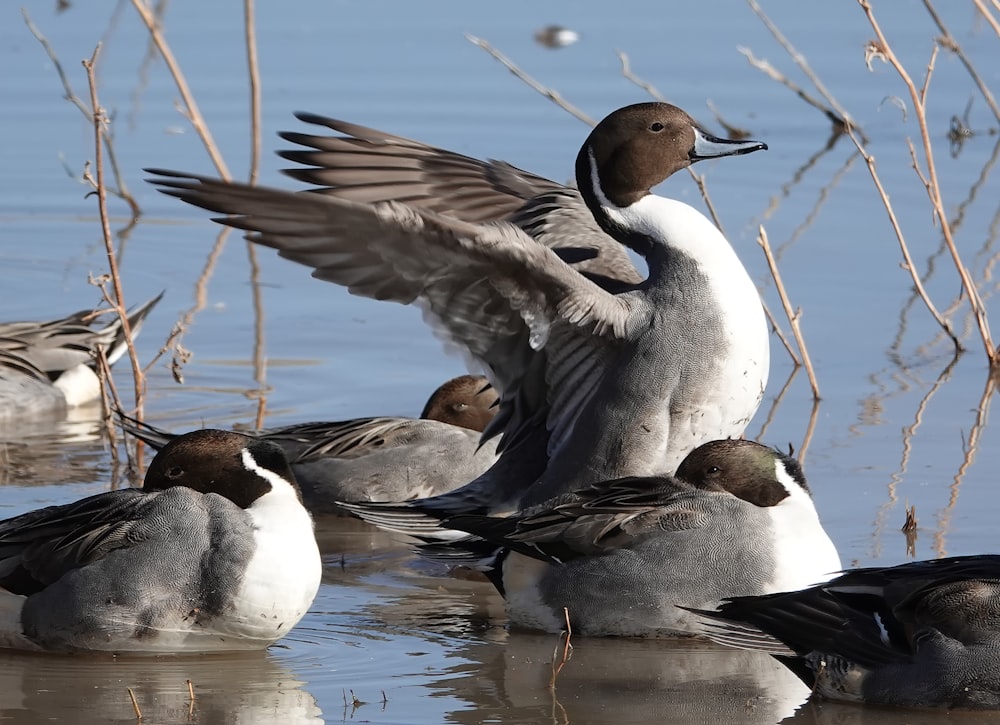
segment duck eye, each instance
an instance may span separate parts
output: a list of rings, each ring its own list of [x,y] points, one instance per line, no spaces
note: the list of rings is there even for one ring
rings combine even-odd
[[[661,132],[665,128],[663,123],[657,122],[653,122],[649,128],[652,132],[657,133]]]
[[[720,468],[716,466],[710,466],[708,470],[708,474],[715,474],[721,472]]]
[[[175,479],[180,477],[184,474],[184,469],[178,466],[174,466],[169,469],[166,474],[167,478],[171,479]]]

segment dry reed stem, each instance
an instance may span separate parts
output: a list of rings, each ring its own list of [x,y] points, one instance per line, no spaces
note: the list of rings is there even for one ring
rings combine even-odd
[[[143,716],[138,702],[132,689],[130,686],[127,690],[129,696],[133,707],[136,718],[139,722],[143,720]]]
[[[877,21],[868,0],[858,0],[878,40],[878,52],[896,71],[906,87],[915,110],[923,146],[924,161],[927,167],[926,190],[954,264],[967,294],[991,367],[996,367],[1000,361],[1000,355],[993,345],[985,308],[969,272],[962,260],[954,240],[945,210],[937,175],[930,135],[927,124],[925,105],[909,74],[896,56]],[[914,281],[918,278],[907,253],[907,263]],[[924,88],[928,85],[933,66],[929,63]],[[883,202],[888,207],[888,199],[883,196]],[[901,231],[896,234],[902,241]],[[873,162],[868,165],[873,170]],[[880,193],[884,194],[879,184]]]
[[[189,706],[188,717],[189,721],[193,721],[194,717],[195,701],[195,696],[193,682],[191,679],[187,679],[186,682],[188,688],[189,700]]]
[[[624,78],[636,85],[657,101],[666,102],[666,99],[653,84],[638,77],[632,72],[629,58],[625,52],[617,50],[615,52],[621,64],[621,71]]]
[[[923,4],[940,31],[942,36],[938,41],[950,50],[955,53],[973,80],[997,121],[1000,122],[1000,108],[989,89],[970,61],[959,43],[955,39],[944,24],[930,0],[923,0]]]
[[[253,243],[246,242],[248,258],[251,269],[250,279],[255,319],[254,332],[254,378],[259,387],[253,394],[258,403],[255,419],[255,429],[263,428],[267,401],[266,370],[266,349],[264,323],[264,307],[261,293],[260,268],[256,249]],[[248,183],[255,184],[258,176],[261,151],[261,125],[259,69],[256,42],[254,0],[244,0],[245,40],[250,91],[251,137],[251,159]]]
[[[807,422],[806,430],[803,436],[802,442],[797,452],[797,457],[800,462],[804,464],[818,421],[818,414],[821,402],[819,398],[814,398],[811,409],[809,419]]]
[[[122,410],[119,397],[114,384],[104,348],[99,346],[96,349],[97,361],[97,374],[100,386],[101,416],[104,428],[108,440],[113,465],[117,468],[120,462],[112,410]]]
[[[553,656],[552,674],[547,688],[554,691],[557,678],[563,668],[568,661],[572,650],[571,638],[572,634],[572,630],[568,607],[563,607],[566,628],[559,636]],[[562,646],[562,654],[557,664],[556,660],[556,655],[559,650],[560,643]]]
[[[817,90],[831,106],[839,120],[847,128],[858,128],[852,117],[832,95],[809,65],[806,59],[790,42],[764,12],[756,0],[747,0],[748,4],[753,12],[758,16],[775,39],[784,49]],[[859,131],[863,137],[863,132]]]
[[[992,28],[999,39],[1000,37],[1000,22],[995,18],[982,0],[973,0],[974,4],[982,16]]]
[[[181,95],[184,106],[183,113],[196,131],[219,174],[225,181],[232,178],[207,126],[184,76],[152,12],[144,0],[131,0],[133,5],[146,27]]]
[[[521,69],[487,41],[471,34],[465,34],[466,39],[471,43],[482,49],[503,65],[520,80],[539,93],[555,103],[569,113],[591,127],[595,126],[596,122],[587,114],[567,101],[554,89],[544,86]]]
[[[846,121],[837,114],[835,110],[825,105],[774,67],[768,60],[756,58],[751,49],[741,46],[736,49],[746,57],[750,65],[766,74],[773,80],[782,84],[794,93],[801,99],[818,110],[833,124],[835,133],[840,133],[846,126]]]
[[[93,122],[93,112],[76,94],[53,48],[46,38],[34,24],[25,8],[21,8],[22,15],[29,30],[42,46],[53,65],[64,89],[64,98],[79,109],[88,121]],[[131,193],[127,189],[118,165],[113,143],[109,133],[105,130],[102,137],[117,188],[109,192],[125,201],[130,207],[133,219],[139,218],[141,210]]]
[[[788,319],[802,358],[802,365],[806,370],[815,401],[821,398],[815,373],[801,331],[800,324],[801,310],[793,310],[772,253],[764,226],[760,225],[758,229],[758,243],[763,250],[784,310]]]
[[[81,61],[87,75],[94,128],[95,168],[96,177],[94,181],[98,202],[99,214],[113,291],[113,300],[102,283],[100,288],[104,297],[117,313],[120,320],[133,375],[135,401],[134,414],[137,419],[142,420],[145,389],[145,376],[139,362],[126,309],[119,270],[109,223],[103,161],[103,130],[106,119],[105,113],[99,102],[95,72],[95,65],[102,46],[98,44],[89,60]],[[85,172],[85,176],[89,176],[89,172]]]

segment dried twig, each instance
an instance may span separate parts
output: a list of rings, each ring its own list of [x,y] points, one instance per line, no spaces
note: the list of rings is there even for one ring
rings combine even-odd
[[[22,15],[29,30],[40,43],[53,64],[64,90],[64,98],[78,108],[85,117],[92,122],[93,112],[76,94],[70,83],[59,59],[51,45],[46,38],[33,23],[26,9],[21,7]],[[101,136],[115,180],[116,188],[107,191],[127,202],[130,208],[134,220],[141,214],[141,210],[133,196],[126,187],[124,178],[120,172],[111,136],[107,127],[102,126]]]
[[[628,80],[642,89],[657,101],[666,102],[665,98],[652,83],[645,81],[634,74],[631,69],[630,61],[626,53],[617,49],[615,52],[622,66],[622,75]]]
[[[183,112],[196,131],[218,172],[223,179],[229,180],[231,176],[225,163],[197,105],[184,76],[161,30],[151,9],[144,0],[132,0],[132,4],[145,24],[156,47],[164,61],[181,95],[184,106]]]
[[[143,717],[141,710],[136,698],[133,690],[129,687],[127,689],[136,717],[137,721],[142,721]]]
[[[246,242],[251,274],[250,278],[253,301],[255,325],[254,330],[254,377],[259,387],[253,394],[258,403],[254,426],[258,429],[263,427],[267,401],[266,370],[266,350],[264,328],[264,307],[261,293],[260,270],[256,249],[253,243]],[[244,0],[245,39],[250,90],[251,124],[251,160],[249,176],[249,183],[254,184],[258,176],[261,148],[260,117],[260,89],[254,15],[254,0]]]
[[[775,39],[784,49],[817,90],[829,103],[839,120],[834,123],[839,122],[847,128],[858,128],[854,120],[832,95],[809,65],[806,59],[790,42],[764,12],[756,0],[746,0],[751,9],[761,20]],[[863,132],[859,131],[863,137]]]
[[[552,101],[578,119],[592,127],[597,124],[592,118],[580,109],[566,101],[557,91],[541,84],[525,72],[488,42],[471,34],[466,34],[466,39],[471,43],[481,48],[507,68],[510,72],[527,85]]]
[[[1000,355],[993,345],[985,308],[969,272],[962,260],[954,240],[945,209],[937,176],[930,134],[927,125],[925,99],[918,90],[905,68],[896,56],[877,21],[868,0],[858,0],[877,37],[876,53],[894,68],[909,92],[919,126],[927,172],[924,182],[926,190],[953,261],[969,300],[991,366],[996,366],[1000,361]],[[907,252],[898,226],[893,223],[904,250],[906,262],[913,279],[917,281],[918,277]],[[928,65],[924,88],[928,86],[933,66],[932,61]],[[881,185],[877,184],[887,210],[891,207]],[[874,178],[874,163],[870,156],[863,152]],[[948,326],[943,325],[950,333],[957,347],[959,342]],[[936,314],[939,324],[944,321]],[[862,150],[856,139],[852,136],[861,151]],[[925,295],[925,304],[930,302]]]
[[[553,653],[552,674],[548,687],[550,690],[554,690],[557,677],[569,659],[573,648],[571,642],[572,630],[568,607],[563,607],[566,629],[560,635],[556,645],[556,649]],[[561,645],[561,657],[556,662],[556,655],[559,651]]]
[[[957,41],[951,34],[936,11],[930,0],[923,0],[923,4],[943,36],[937,41],[955,53],[970,75],[996,119],[1000,123],[1000,108],[989,89],[972,64]],[[993,18],[984,12],[984,17]]]
[[[130,323],[125,305],[120,274],[108,217],[106,189],[104,181],[103,152],[103,129],[107,120],[98,100],[95,65],[100,52],[99,44],[90,59],[81,62],[86,71],[90,93],[94,134],[95,161],[94,166],[96,177],[91,179],[95,188],[104,243],[109,266],[110,280],[114,293],[113,297],[107,293],[103,284],[100,287],[105,298],[116,311],[120,320],[133,375],[135,401],[134,414],[137,419],[142,420],[145,386],[145,377],[137,356]],[[88,170],[84,178],[91,177]]]
[[[746,57],[751,66],[756,68],[786,87],[798,96],[804,101],[818,110],[833,124],[835,132],[841,133],[846,125],[845,120],[834,110],[810,94],[774,67],[769,61],[757,58],[751,49],[741,46],[736,49]]]
[[[813,393],[814,399],[819,400],[821,396],[813,367],[800,328],[801,310],[793,311],[770,247],[765,229],[761,224],[758,231],[758,242],[764,251],[769,268],[774,279],[778,293],[798,346],[802,359],[802,364],[806,371]]]
[[[982,0],[973,0],[974,4],[988,24],[992,27],[997,36],[1000,37],[1000,22],[995,18]]]

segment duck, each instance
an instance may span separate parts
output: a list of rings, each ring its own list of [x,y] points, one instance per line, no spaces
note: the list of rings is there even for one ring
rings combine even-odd
[[[299,119],[347,134],[334,137],[287,133],[282,137],[303,147],[281,155],[306,165],[289,173],[316,185],[309,194],[252,186],[181,172],[148,168],[159,191],[222,215],[214,220],[246,231],[249,241],[277,249],[280,256],[313,268],[314,277],[346,286],[353,294],[420,306],[442,336],[478,364],[501,394],[500,412],[483,433],[486,440],[502,432],[497,463],[459,490],[420,501],[448,512],[508,513],[604,480],[672,473],[685,455],[703,441],[740,436],[762,399],[769,366],[768,330],[758,292],[731,245],[711,222],[687,204],[652,194],[652,187],[699,160],[753,153],[768,147],[757,140],[728,141],[711,135],[680,108],[666,103],[639,103],[616,110],[596,125],[582,146],[575,164],[577,191],[497,162],[482,162],[335,120],[301,113]],[[626,257],[629,249],[643,257],[649,270],[640,277]],[[392,504],[366,505],[399,516]],[[404,504],[401,509],[425,523],[427,519]]]
[[[465,484],[484,472],[496,459],[497,438],[481,442],[480,433],[496,414],[498,395],[484,376],[462,375],[446,381],[432,393],[418,419],[403,417],[372,417],[333,422],[302,423],[256,431],[249,435],[277,443],[288,459],[308,510],[314,514],[344,514],[344,510],[338,502],[402,501],[440,494]],[[123,416],[119,419],[124,430],[159,450],[177,435]]]
[[[913,708],[1000,709],[1000,555],[983,554],[910,562],[894,566],[849,569],[827,582],[798,591],[727,599],[714,610],[700,612],[710,623],[708,637],[725,645],[768,652],[798,676],[818,698],[871,705]]]
[[[109,365],[117,361],[127,349],[122,321],[116,316],[103,327],[94,327],[95,321],[114,312],[109,307],[78,311],[59,319],[44,321],[19,321],[0,323],[0,423],[12,423],[39,416],[64,414],[67,410],[87,404],[100,397],[101,385],[97,372],[97,350],[103,350]],[[137,336],[147,316],[163,296],[162,291],[158,296],[129,310],[127,314],[132,339]]]
[[[166,444],[151,461],[142,488],[127,488],[96,494],[72,503],[47,507],[0,521],[0,648],[58,652],[170,653],[262,649],[284,636],[306,613],[318,590],[322,567],[311,518],[303,505],[283,451],[274,443],[227,431],[204,429],[184,434]]]
[[[842,568],[836,547],[823,527],[799,462],[789,455],[759,443],[742,439],[727,439],[705,443],[689,453],[673,477],[629,478],[605,481],[506,517],[467,514],[448,517],[443,523],[447,528],[472,535],[449,543],[432,542],[417,549],[431,560],[466,565],[485,574],[505,598],[509,622],[516,628],[556,632],[565,631],[568,617],[572,633],[589,636],[666,637],[704,634],[703,618],[681,607],[708,608],[731,596],[769,593],[805,587],[827,579]]]

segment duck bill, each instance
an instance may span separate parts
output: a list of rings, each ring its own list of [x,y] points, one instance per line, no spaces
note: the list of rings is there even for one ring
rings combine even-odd
[[[715,137],[694,126],[695,144],[688,156],[692,162],[704,159],[746,154],[761,150],[767,150],[767,145],[762,142],[750,140],[738,141],[729,140]]]

